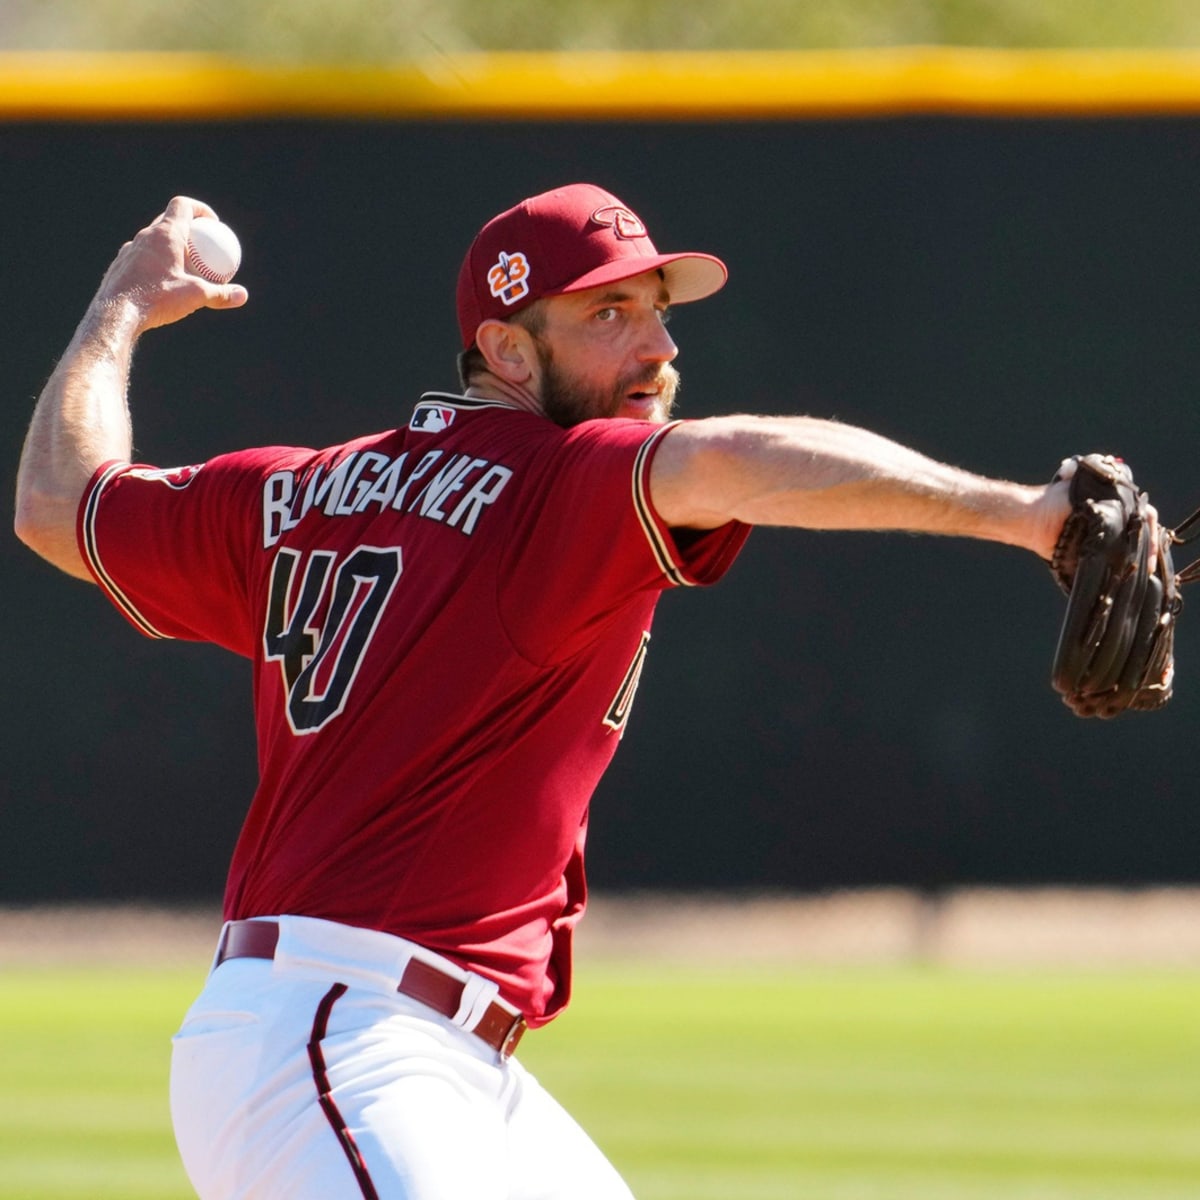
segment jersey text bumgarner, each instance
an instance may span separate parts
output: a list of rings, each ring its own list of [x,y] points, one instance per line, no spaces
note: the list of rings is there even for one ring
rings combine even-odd
[[[445,524],[470,536],[483,510],[495,501],[513,475],[511,468],[466,454],[449,454],[441,450],[428,450],[410,464],[407,450],[394,458],[374,450],[354,451],[330,467],[323,464],[303,473],[287,470],[275,472],[266,479],[263,490],[263,546],[268,549],[315,508],[329,517],[359,515],[373,507],[418,515]]]

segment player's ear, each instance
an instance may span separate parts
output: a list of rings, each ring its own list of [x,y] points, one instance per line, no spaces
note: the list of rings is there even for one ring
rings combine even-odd
[[[534,376],[537,360],[536,349],[532,336],[520,325],[495,319],[490,319],[483,322],[476,331],[476,345],[487,363],[489,370],[499,378],[511,383],[526,383]]]

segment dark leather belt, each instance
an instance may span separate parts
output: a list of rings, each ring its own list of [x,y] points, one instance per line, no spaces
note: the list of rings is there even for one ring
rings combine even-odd
[[[458,1012],[465,985],[453,976],[419,959],[411,958],[407,964],[395,990],[426,1005],[445,1017],[453,1018]],[[230,959],[241,958],[274,959],[279,936],[279,923],[272,921],[242,920],[227,923],[218,948],[213,968]],[[527,1027],[524,1019],[493,1000],[471,1032],[504,1058],[511,1057]]]

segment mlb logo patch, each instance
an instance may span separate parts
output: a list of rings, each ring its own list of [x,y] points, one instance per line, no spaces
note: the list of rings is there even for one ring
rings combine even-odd
[[[424,403],[417,406],[414,410],[409,425],[410,430],[426,432],[439,432],[444,430],[452,424],[456,414],[453,408],[434,404]]]

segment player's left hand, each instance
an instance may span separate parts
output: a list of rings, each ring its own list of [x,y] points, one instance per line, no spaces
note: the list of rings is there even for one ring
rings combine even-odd
[[[176,322],[202,308],[235,308],[247,303],[248,293],[244,286],[235,283],[219,284],[205,280],[186,270],[186,253],[191,221],[198,216],[216,217],[214,210],[204,202],[177,195],[158,217],[122,247],[104,275],[94,301],[102,307],[126,303],[134,309],[137,332]]]

